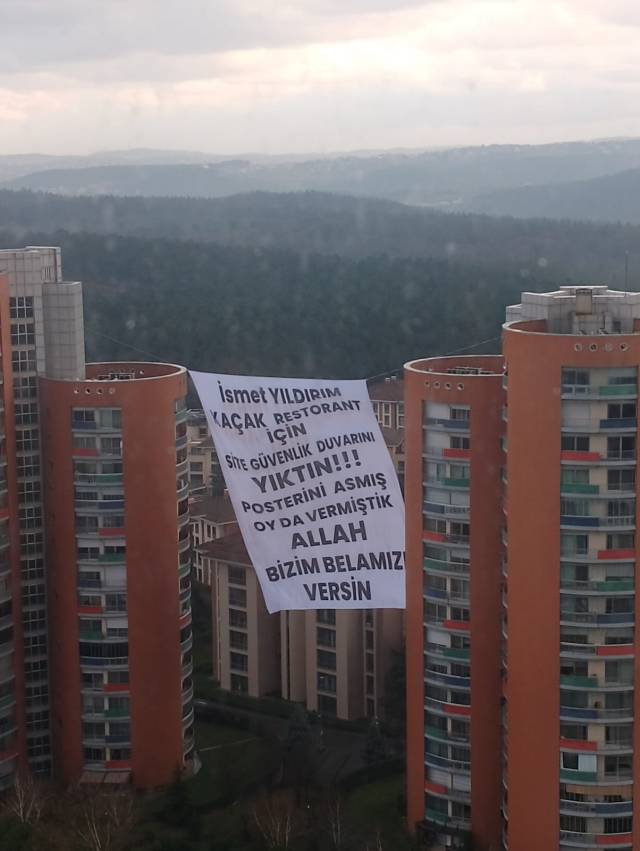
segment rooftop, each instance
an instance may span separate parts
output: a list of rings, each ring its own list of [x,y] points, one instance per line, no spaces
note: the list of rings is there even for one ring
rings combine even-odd
[[[372,401],[395,402],[402,402],[404,398],[404,383],[402,379],[390,378],[386,378],[385,380],[368,386],[369,397]]]
[[[195,497],[190,503],[190,513],[192,518],[197,517],[218,525],[222,525],[236,522],[236,517],[231,500],[228,496],[211,497],[207,496],[205,497]]]
[[[252,562],[248,553],[241,533],[238,532],[223,536],[213,541],[202,544],[196,547],[197,551],[201,553],[208,558],[229,563],[243,566],[252,567]]]
[[[568,286],[549,293],[523,293],[521,303],[506,308],[506,323],[546,320],[546,333],[585,335],[620,334],[635,333],[635,320],[640,320],[640,293],[615,290],[603,286]]]
[[[381,426],[381,430],[387,447],[397,447],[401,445],[404,440],[404,429],[399,429]]]

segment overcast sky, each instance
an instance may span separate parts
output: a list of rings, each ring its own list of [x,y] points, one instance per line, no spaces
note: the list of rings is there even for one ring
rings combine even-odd
[[[504,142],[528,143],[617,136],[640,136],[640,3],[636,0],[178,0],[0,0],[0,153],[81,153],[114,148],[145,147],[195,149],[214,153],[319,151]]]

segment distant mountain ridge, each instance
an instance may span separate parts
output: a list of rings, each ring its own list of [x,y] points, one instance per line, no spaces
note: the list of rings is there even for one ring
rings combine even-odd
[[[571,219],[587,221],[618,222],[640,224],[640,169],[633,169],[616,174],[583,181],[577,181],[556,185],[528,186],[496,191],[477,196],[463,206],[464,211],[501,216]]]
[[[520,187],[526,184],[550,185],[596,178],[640,167],[640,139],[531,145],[498,145],[413,152],[391,151],[368,156],[338,155],[306,160],[252,157],[211,159],[197,162],[106,164],[88,166],[85,159],[82,168],[54,168],[16,177],[1,184],[4,188],[38,190],[70,195],[161,196],[211,198],[254,191],[288,192],[309,190],[385,198],[415,205],[437,205],[445,209],[465,208],[476,198],[492,192]]]

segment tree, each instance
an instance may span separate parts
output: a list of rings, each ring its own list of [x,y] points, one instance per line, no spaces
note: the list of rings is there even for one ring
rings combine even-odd
[[[165,806],[162,814],[162,818],[166,823],[176,827],[187,827],[189,823],[192,812],[192,806],[188,792],[179,767],[176,767],[171,783],[166,791],[165,798]]]
[[[310,737],[311,729],[307,713],[302,708],[300,704],[295,703],[291,714],[288,721],[287,732],[285,740],[286,747],[291,750],[295,746],[306,741]]]
[[[13,789],[7,801],[7,809],[13,813],[20,822],[36,826],[40,823],[49,800],[49,793],[43,783],[30,774],[19,774],[16,778]]]
[[[254,808],[253,817],[261,836],[269,849],[287,849],[291,847],[291,841],[300,831],[300,820],[289,795],[282,792],[274,792],[258,800]]]
[[[369,764],[385,758],[386,754],[384,745],[377,720],[375,718],[369,727],[364,744],[361,751],[362,759]]]
[[[137,819],[134,794],[129,787],[112,791],[101,787],[93,788],[86,785],[72,787],[60,801],[59,821],[75,836],[80,846],[91,851],[120,851],[124,846]]]

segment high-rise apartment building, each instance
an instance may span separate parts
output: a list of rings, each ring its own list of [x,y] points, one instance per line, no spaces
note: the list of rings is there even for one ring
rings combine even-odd
[[[188,762],[193,753],[190,615],[186,374],[183,368],[161,364],[85,364],[81,283],[62,280],[60,252],[56,247],[0,251],[0,323],[4,408],[4,496],[0,519],[8,529],[0,559],[6,574],[0,573],[0,734],[0,786],[10,786],[18,766],[68,782],[114,778],[145,787],[167,782],[175,769]]]
[[[196,547],[196,555],[200,556],[203,572],[211,579],[213,630],[213,670],[222,688],[256,697],[271,695],[302,703],[311,711],[350,720],[363,717],[383,717],[387,678],[402,647],[403,633],[403,612],[399,610],[344,610],[288,611],[272,614],[268,613],[256,574],[240,533],[231,533]]]
[[[408,683],[409,817],[443,847],[453,847],[469,830],[480,847],[526,851],[640,847],[638,821],[640,766],[633,757],[640,730],[634,698],[637,662],[635,621],[637,396],[640,361],[640,293],[613,292],[602,286],[523,294],[522,303],[507,309],[502,358],[444,358],[412,363],[405,370],[406,401],[408,609],[407,613]],[[502,654],[500,648],[501,569],[503,573]]]

